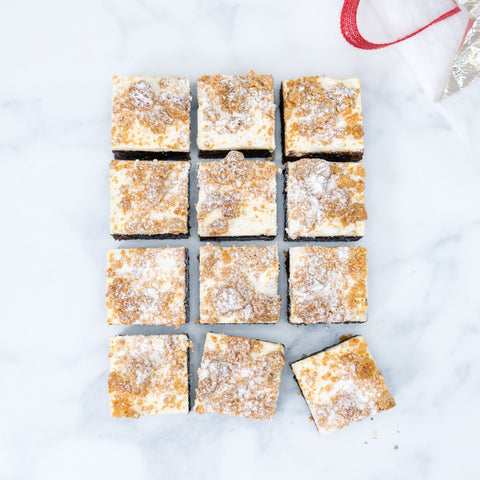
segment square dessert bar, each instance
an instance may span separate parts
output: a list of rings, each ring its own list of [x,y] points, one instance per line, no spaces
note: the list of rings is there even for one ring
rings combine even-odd
[[[200,157],[224,157],[229,150],[240,150],[247,156],[269,156],[275,149],[275,119],[274,84],[272,75],[258,75],[251,71],[246,75],[222,75],[204,76],[198,79],[197,87],[198,105],[198,130],[197,141]]]
[[[323,158],[340,161],[357,161],[362,158],[364,148],[360,85],[360,80],[356,78],[341,80],[336,80],[329,78],[312,76],[282,82],[281,100],[283,133],[284,159],[289,160],[321,154]]]
[[[201,239],[229,237],[244,238],[275,237],[277,229],[276,206],[276,175],[279,171],[272,162],[262,161],[245,160],[243,154],[233,150],[222,161],[200,162],[198,168],[198,180],[199,196],[197,206],[198,233]]]
[[[170,248],[140,248],[107,250],[107,266],[106,277],[107,283],[106,302],[108,323],[118,325],[162,325],[179,327],[187,321],[187,285],[186,278],[188,258],[186,249],[182,247]]]
[[[214,333],[207,333],[201,365],[198,371],[198,386],[196,390],[195,411],[200,414],[211,412],[233,416],[264,420],[268,420],[273,418],[277,402],[282,367],[285,363],[283,345],[253,339]]]
[[[278,254],[278,245],[263,246],[219,247],[208,245],[200,247],[200,323],[208,324],[229,323],[273,323],[278,322],[281,304],[281,299],[278,293],[279,259]]]
[[[110,212],[110,232],[115,239],[152,238],[184,238],[188,236],[188,220],[189,206],[188,183],[190,163],[186,161],[173,162],[169,161],[115,161],[110,162],[110,191],[111,195]]]
[[[364,234],[367,215],[364,203],[364,185],[365,169],[361,163],[333,163],[320,159],[306,158],[293,162],[288,162],[286,170],[286,201],[287,207],[286,226],[287,240],[359,240]]]
[[[290,248],[289,256],[289,322],[295,324],[336,323],[352,323],[363,322],[367,320],[367,252],[365,247],[352,247],[346,246],[336,247],[305,246]]]
[[[387,388],[382,375],[378,370],[367,345],[363,337],[357,336],[309,357],[291,364],[292,369],[320,434],[327,434],[340,429],[354,422],[359,421],[395,406],[395,401]]]
[[[137,418],[142,415],[187,414],[189,410],[189,372],[188,365],[189,349],[193,348],[192,344],[184,333],[179,335],[157,335],[145,336],[139,335],[111,337],[109,347],[110,371],[108,381],[110,401],[110,411],[112,417],[133,417]]]
[[[154,77],[132,76],[123,77],[115,76],[113,80],[113,98],[111,140],[111,147],[116,159],[189,158],[190,142],[190,105],[191,101],[189,80],[185,78],[173,77]]]

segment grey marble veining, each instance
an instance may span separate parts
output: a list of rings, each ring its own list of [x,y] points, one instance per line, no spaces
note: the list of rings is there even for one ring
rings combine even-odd
[[[0,478],[16,480],[169,478],[222,479],[264,478],[407,479],[478,478],[480,372],[479,279],[480,209],[478,199],[480,163],[459,133],[453,130],[423,92],[397,48],[367,53],[350,48],[339,34],[338,19],[341,2],[288,1],[106,1],[19,3],[4,5],[0,34],[3,70],[0,92],[0,147],[3,212],[1,279],[3,329],[0,339],[0,370],[2,378],[0,445]],[[107,394],[108,336],[120,333],[173,333],[173,327],[108,327],[105,322],[104,287],[105,252],[109,247],[183,245],[190,249],[192,280],[196,279],[198,246],[195,219],[190,240],[116,242],[108,236],[108,180],[111,78],[115,74],[181,74],[193,81],[203,73],[243,73],[249,69],[274,74],[277,90],[281,80],[308,74],[324,74],[335,77],[359,76],[363,83],[367,221],[365,238],[359,243],[369,249],[369,321],[363,325],[293,327],[286,322],[286,301],[279,325],[207,327],[192,322],[198,315],[198,284],[191,283],[191,322],[176,331],[189,333],[195,345],[191,363],[195,371],[201,357],[205,332],[211,330],[284,342],[288,362],[337,342],[341,335],[363,333],[397,403],[396,408],[324,438],[318,435],[287,366],[283,371],[277,415],[271,423],[209,415],[110,419]],[[280,251],[288,247],[283,240],[283,202],[279,175],[278,210]],[[196,201],[196,149],[191,174],[192,203]],[[286,288],[284,277],[279,288],[285,300]],[[274,160],[281,167],[279,151]]]

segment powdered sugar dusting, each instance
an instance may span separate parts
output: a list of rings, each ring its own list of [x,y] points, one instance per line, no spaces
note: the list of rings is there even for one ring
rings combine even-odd
[[[393,407],[395,403],[386,386],[382,375],[378,370],[363,337],[355,337],[318,354],[295,363],[292,367],[318,428],[321,433],[328,433],[341,428],[355,421],[361,420],[379,412]]]
[[[208,244],[200,249],[200,323],[270,323],[278,321],[280,313],[281,301],[278,291],[279,262],[277,245],[266,246],[218,247]]]
[[[363,165],[355,163],[333,163],[318,159],[302,159],[288,164],[287,205],[288,224],[287,229],[290,238],[323,236],[352,235],[361,233],[363,226],[362,222],[367,218],[363,200],[364,194],[364,184],[363,180],[365,173]]]
[[[200,162],[198,173],[199,199],[197,206],[197,219],[199,223],[199,234],[203,236],[227,236],[272,235],[276,233],[276,204],[275,200],[276,188],[275,176],[278,171],[273,162],[246,160],[241,152],[232,151],[222,161],[206,162]]]
[[[130,148],[135,149],[139,147],[154,148],[158,150],[175,150],[182,151],[189,148],[190,114],[190,105],[191,99],[188,79],[173,77],[114,77],[114,90],[112,120],[112,148]]]
[[[278,344],[240,337],[208,333],[201,365],[198,371],[199,382],[196,394],[195,411],[200,414],[211,412],[242,417],[265,420],[273,418],[276,405],[282,368],[285,363],[282,346]]]
[[[366,249],[362,247],[321,247],[307,246],[290,249],[290,306],[291,310],[290,323],[330,323],[361,322],[366,320],[367,271],[366,256]]]
[[[131,336],[111,337],[109,353],[110,361],[109,389],[112,417],[137,417],[144,415],[166,413],[188,413],[188,379],[187,350],[192,347],[186,335],[155,335],[151,336],[133,335]]]
[[[178,327],[186,321],[185,303],[186,299],[185,264],[185,248],[138,248],[137,249],[109,250],[107,258],[107,289],[106,298],[108,323],[113,324],[171,325]]]
[[[199,107],[203,110],[205,130],[213,130],[219,134],[234,133],[252,126],[255,118],[255,114],[262,114],[274,120],[275,108],[273,94],[273,78],[268,75],[257,75],[251,71],[246,75],[217,75],[201,77],[198,82]]]
[[[111,199],[111,233],[139,235],[168,234],[183,234],[188,232],[188,174],[190,166],[189,162],[154,161],[112,161],[110,165]]]
[[[330,83],[327,87],[319,77],[305,77],[299,79],[286,82],[286,88],[284,92],[284,101],[285,117],[288,123],[288,129],[287,136],[297,134],[308,138],[324,145],[331,143],[333,139],[351,135],[359,139],[364,135],[361,123],[361,116],[355,111],[359,90],[345,86],[342,82]]]

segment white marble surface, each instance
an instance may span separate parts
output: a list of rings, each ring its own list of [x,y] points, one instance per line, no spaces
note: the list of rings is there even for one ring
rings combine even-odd
[[[0,92],[0,146],[3,207],[1,277],[2,305],[0,427],[0,479],[152,479],[156,478],[235,479],[239,478],[412,479],[480,478],[478,459],[480,343],[478,280],[480,229],[478,197],[480,162],[458,129],[452,129],[437,106],[425,95],[401,49],[395,47],[375,52],[362,52],[349,47],[338,32],[339,1],[168,1],[10,2],[2,8],[0,35],[3,71]],[[284,342],[288,362],[334,343],[344,333],[363,333],[398,403],[396,408],[327,437],[319,437],[287,366],[284,370],[276,419],[265,423],[211,415],[133,419],[109,419],[107,393],[107,344],[109,334],[142,330],[108,327],[105,323],[104,296],[104,250],[118,245],[108,236],[108,179],[111,78],[113,74],[185,74],[192,80],[204,73],[246,72],[250,68],[275,75],[277,86],[280,80],[310,73],[342,77],[355,75],[362,78],[366,142],[368,224],[363,244],[369,248],[369,321],[366,325],[296,328],[287,324],[284,310],[279,326],[218,327],[213,329]],[[193,366],[197,368],[207,327],[191,324],[179,330],[188,332],[195,343]],[[192,287],[192,319],[197,316],[197,288]],[[376,22],[375,15],[364,14],[363,29]],[[131,242],[135,245],[162,245],[167,242]],[[146,328],[145,332],[172,332],[166,328]]]

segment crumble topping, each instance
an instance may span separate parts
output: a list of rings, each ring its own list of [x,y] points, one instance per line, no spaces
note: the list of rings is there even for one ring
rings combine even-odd
[[[219,134],[232,133],[251,127],[254,123],[256,113],[260,113],[273,120],[268,134],[273,136],[275,109],[273,90],[273,77],[269,75],[258,75],[250,70],[247,75],[222,75],[204,76],[198,79],[199,106],[203,111],[206,129],[211,129]]]
[[[343,428],[353,422],[358,421],[395,406],[395,401],[387,389],[382,375],[378,370],[363,337],[357,336],[338,345],[293,364],[292,367],[318,428],[321,433],[326,433]]]
[[[198,175],[199,199],[197,206],[197,217],[199,225],[199,235],[204,236],[276,235],[276,229],[276,174],[281,171],[270,162],[245,160],[243,154],[233,150],[221,161],[199,163]]]
[[[367,253],[365,247],[328,247],[307,246],[290,248],[290,323],[331,323],[362,322],[366,320],[367,297]]]
[[[117,324],[130,325],[134,324],[149,325],[163,325],[179,327],[186,322],[186,282],[185,277],[186,259],[185,250],[182,246],[178,248],[144,248],[109,250],[107,256],[107,291],[106,295],[107,319],[108,324]]]
[[[147,336],[137,335],[128,336],[111,337],[109,346],[110,372],[108,382],[112,417],[133,417],[137,418],[141,415],[148,415],[174,413],[188,413],[188,376],[187,353],[189,348],[194,348],[186,335],[157,335]]]
[[[264,420],[273,418],[276,406],[279,388],[281,371],[285,363],[283,345],[246,338],[220,334],[208,333],[202,360],[198,373],[199,382],[196,394],[195,411],[200,414],[211,412],[241,417]]]
[[[280,313],[281,299],[278,293],[279,260],[277,245],[266,246],[222,247],[216,247],[208,244],[200,249],[200,299],[201,323],[270,323],[278,321]]]
[[[190,143],[190,105],[191,99],[189,83],[186,78],[172,77],[113,77],[114,89],[112,123],[112,148],[131,146],[155,146],[165,150],[188,150]]]
[[[343,140],[349,137],[353,139],[355,144],[363,145],[363,137],[362,116],[359,103],[360,93],[360,88],[354,88],[346,85],[341,81],[337,81],[320,77],[304,77],[296,80],[289,80],[284,83],[284,90],[283,94],[287,149],[290,152],[296,144],[295,137],[300,136],[308,139],[309,143],[313,143],[323,145],[323,150],[337,140]]]
[[[318,159],[302,159],[288,164],[287,206],[288,214],[288,226],[287,230],[290,238],[295,239],[299,237],[359,234],[364,232],[358,223],[368,219],[364,204],[364,184],[365,170],[363,165],[358,163],[333,163]]]
[[[114,161],[110,162],[111,176],[111,233],[128,234],[181,234],[188,233],[188,174],[190,166],[189,162],[155,161]]]

